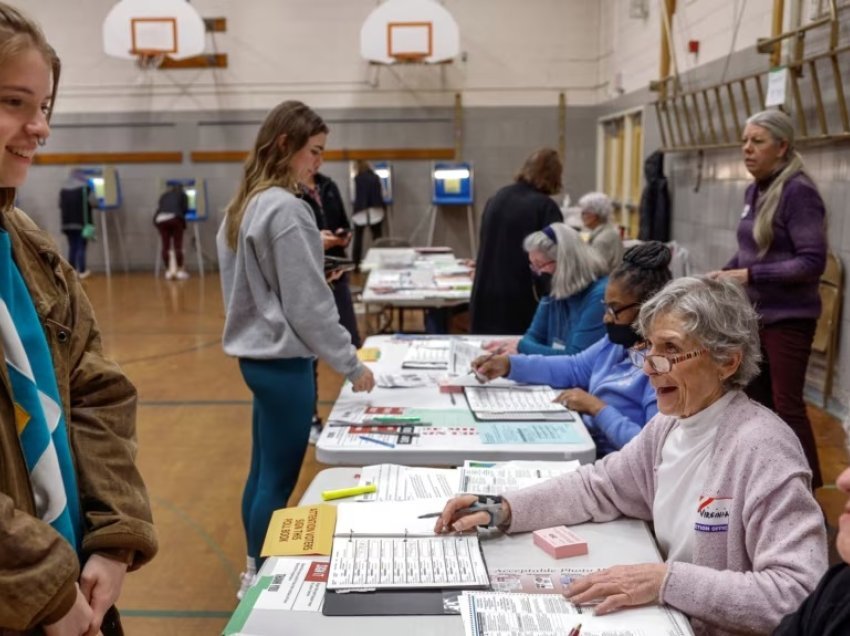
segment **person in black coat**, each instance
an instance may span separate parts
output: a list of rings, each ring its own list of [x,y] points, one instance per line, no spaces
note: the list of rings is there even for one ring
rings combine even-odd
[[[358,269],[362,259],[363,234],[367,226],[370,230],[373,241],[381,237],[383,232],[383,220],[386,214],[386,210],[380,178],[374,171],[369,163],[364,160],[357,160],[357,173],[354,180],[355,190],[355,198],[353,206],[354,238],[352,257]]]
[[[556,150],[544,147],[531,154],[512,184],[501,189],[487,202],[482,218],[475,276],[470,305],[472,334],[511,335],[524,333],[532,321],[541,294],[549,291],[536,289],[523,244],[526,236],[551,224],[563,220],[561,211],[551,196],[561,190],[563,166]]]
[[[639,239],[644,241],[653,240],[668,242],[670,238],[671,206],[667,182],[663,172],[664,154],[660,151],[655,151],[644,161],[644,172],[646,185],[642,193],[639,208]]]
[[[816,588],[803,602],[796,612],[785,616],[773,636],[847,636],[850,631],[850,499],[845,504],[844,512],[839,519],[839,528],[836,538],[836,549],[842,560],[827,571]],[[836,480],[836,486],[846,494],[850,495],[850,468],[843,471]]]

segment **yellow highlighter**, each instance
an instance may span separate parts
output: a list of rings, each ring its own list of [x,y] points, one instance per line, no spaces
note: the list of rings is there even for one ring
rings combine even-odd
[[[377,488],[376,483],[367,484],[367,485],[335,490],[326,490],[321,493],[322,499],[326,501],[336,499],[349,497],[376,492]]]

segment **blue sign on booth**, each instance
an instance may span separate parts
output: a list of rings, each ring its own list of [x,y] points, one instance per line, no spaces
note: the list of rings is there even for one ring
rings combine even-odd
[[[384,203],[389,206],[393,204],[393,172],[392,165],[388,162],[374,162],[372,165],[374,171],[380,179],[382,190],[382,195]]]
[[[122,203],[122,196],[119,176],[117,171],[114,167],[108,166],[101,168],[84,168],[78,169],[78,172],[85,176],[89,186],[96,195],[98,202],[98,208],[102,210],[118,209]]]
[[[432,182],[432,204],[436,206],[454,205],[467,206],[472,205],[474,201],[473,176],[472,164],[468,162],[435,162],[432,166],[431,178]]]

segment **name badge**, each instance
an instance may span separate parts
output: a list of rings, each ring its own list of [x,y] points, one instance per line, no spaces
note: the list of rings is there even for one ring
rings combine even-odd
[[[744,218],[749,214],[751,207],[749,204],[745,204],[743,211],[740,218]]]
[[[732,498],[726,497],[706,497],[704,496],[700,498],[696,516],[695,529],[698,532],[706,532],[710,533],[719,532],[727,532],[730,514],[729,509],[731,504]]]
[[[552,344],[552,348],[556,350],[565,350],[566,347],[564,342],[556,338],[554,338]]]

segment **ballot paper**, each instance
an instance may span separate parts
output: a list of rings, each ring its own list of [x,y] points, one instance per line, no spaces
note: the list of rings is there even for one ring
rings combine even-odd
[[[576,460],[559,462],[533,461],[518,460],[505,462],[486,462],[466,460],[463,467],[458,470],[459,476],[458,492],[465,493],[488,494],[501,494],[509,490],[516,490],[537,484],[552,478],[578,469],[580,462]]]
[[[554,401],[558,394],[557,390],[545,385],[523,386],[499,388],[471,387],[467,386],[464,390],[468,403],[476,418],[486,420],[572,420],[573,416],[563,405]]]
[[[362,495],[357,498],[362,501],[400,501],[433,498],[449,498],[458,492],[458,482],[459,472],[455,469],[424,468],[403,466],[392,464],[380,464],[364,467],[360,474],[359,486],[374,484],[378,487],[375,492]]]
[[[581,636],[684,636],[692,633],[682,613],[665,606],[646,606],[626,609],[604,616],[595,616],[592,607],[573,605],[559,594],[520,594],[468,591],[458,597],[466,636],[564,636],[581,623]]]
[[[435,517],[418,518],[423,515],[442,511],[447,499],[442,498],[400,502],[344,503],[339,506],[327,589],[357,591],[383,589],[468,588],[485,588],[490,584],[476,533],[439,535],[434,533]]]

